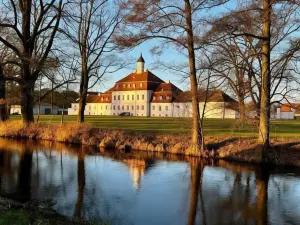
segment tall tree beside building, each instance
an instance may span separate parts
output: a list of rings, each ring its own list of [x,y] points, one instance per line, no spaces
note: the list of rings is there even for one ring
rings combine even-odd
[[[5,85],[5,79],[2,65],[0,62],[0,121],[6,121],[7,116],[6,107],[6,102]]]
[[[0,7],[3,13],[0,16],[0,28],[1,33],[0,38],[0,42],[16,55],[16,60],[10,63],[18,67],[20,72],[18,75],[7,77],[7,79],[18,83],[21,88],[21,109],[23,122],[27,124],[34,121],[33,112],[33,108],[34,102],[33,95],[35,83],[44,67],[47,60],[51,53],[53,44],[59,25],[62,13],[63,5],[63,0],[53,0],[49,1],[43,0],[39,1],[27,0],[18,1],[14,0],[0,3]]]
[[[63,32],[71,39],[79,53],[78,61],[81,66],[79,98],[78,123],[84,123],[84,114],[88,90],[101,80],[107,74],[112,73],[123,67],[121,60],[117,59],[113,54],[116,49],[116,45],[112,41],[112,36],[115,32],[117,27],[121,20],[118,6],[110,1],[106,0],[82,0],[72,2],[67,9],[66,28]]]
[[[289,94],[298,89],[293,86],[298,83],[294,62],[295,56],[299,51],[299,40],[293,40],[299,31],[300,25],[296,15],[299,14],[300,5],[293,1],[281,1],[261,0],[257,1],[253,0],[244,6],[233,11],[219,19],[211,31],[215,33],[220,33],[239,42],[239,49],[243,49],[248,48],[250,54],[239,58],[244,62],[251,61],[245,65],[249,70],[250,96],[255,103],[255,91],[256,93],[260,119],[258,130],[258,142],[262,147],[263,151],[261,151],[262,161],[264,158],[264,151],[270,144],[270,113],[271,101],[276,102],[286,99]],[[247,40],[246,45],[237,40]]]
[[[123,2],[122,8],[125,15],[123,31],[121,34],[116,37],[116,41],[123,47],[132,47],[151,39],[160,39],[163,43],[161,47],[172,44],[177,50],[186,52],[189,65],[189,77],[192,96],[193,125],[192,126],[192,142],[191,151],[195,153],[200,150],[202,154],[204,149],[203,128],[201,127],[198,97],[198,87],[196,65],[196,52],[200,47],[202,43],[202,26],[201,22],[203,22],[200,17],[200,12],[207,11],[226,2],[225,0],[212,1],[206,0],[202,1],[198,0],[194,1],[187,0],[175,1],[171,2],[167,0],[156,1],[148,0],[144,1],[138,0],[130,1],[128,0]]]

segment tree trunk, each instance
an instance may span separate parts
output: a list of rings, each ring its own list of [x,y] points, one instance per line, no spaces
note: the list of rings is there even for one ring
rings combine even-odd
[[[78,119],[77,123],[84,123],[84,113],[86,104],[86,100],[88,89],[88,84],[89,80],[87,67],[85,57],[86,52],[83,52],[82,55],[82,70],[80,86],[80,95],[79,104]]]
[[[243,99],[239,99],[239,120],[240,122],[244,122],[246,118],[246,114],[245,116],[246,112],[245,107],[244,97]]]
[[[53,115],[53,110],[54,96],[54,90],[53,92],[54,88],[54,82],[55,81],[51,80],[51,90],[52,88],[51,95],[51,115]]]
[[[21,107],[22,119],[24,124],[27,125],[32,122],[34,122],[33,108],[34,104],[34,96],[33,98],[34,90],[34,82],[27,81],[29,82],[24,85],[22,85],[21,90]]]
[[[67,83],[66,89],[64,94],[63,101],[63,105],[61,117],[61,124],[65,123],[64,122],[64,117],[65,103],[67,95],[67,94],[69,87],[69,83]]]
[[[5,80],[2,68],[0,65],[0,121],[2,122],[7,120],[7,114],[6,101],[5,84]]]
[[[270,143],[269,134],[270,136],[270,77],[271,79],[270,72],[270,40],[271,14],[272,8],[271,4],[271,0],[263,0],[263,32],[262,55],[262,74],[261,95],[260,112],[259,135],[258,142],[263,145],[262,153],[261,158],[263,161],[265,157],[265,149]]]
[[[185,8],[187,28],[187,34],[188,52],[189,60],[190,74],[190,78],[192,97],[192,113],[193,111],[192,118],[193,122],[192,131],[192,153],[196,153],[200,150],[201,154],[203,154],[204,148],[204,143],[202,139],[203,134],[202,131],[200,121],[200,117],[198,97],[198,88],[196,72],[195,58],[194,43],[193,31],[192,20],[192,15],[190,2],[189,0],[185,0]]]
[[[41,81],[40,79],[39,93],[38,108],[38,114],[36,122],[38,123],[39,121],[40,116],[40,112],[41,98],[41,84],[42,86]]]

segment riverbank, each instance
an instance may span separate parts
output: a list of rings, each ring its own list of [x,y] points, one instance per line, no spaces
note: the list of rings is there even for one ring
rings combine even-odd
[[[107,224],[101,222],[93,223],[80,220],[80,219],[68,217],[63,216],[55,212],[51,207],[51,205],[48,206],[46,203],[28,202],[24,203],[18,202],[4,197],[0,197],[0,225],[29,225],[27,224],[36,225],[97,225],[102,225]]]
[[[60,125],[34,124],[24,127],[22,123],[18,121],[0,123],[0,137],[20,139],[25,139],[44,140],[60,142],[70,144],[80,144],[88,146],[99,146],[106,149],[114,149],[127,152],[132,150],[167,153],[200,157],[200,153],[195,153],[191,151],[191,141],[189,135],[185,134],[161,134],[153,132],[141,132],[118,130],[107,130],[96,128],[90,125],[84,124],[70,124]],[[260,154],[261,146],[258,146],[255,138],[248,138],[235,136],[218,135],[214,136],[206,136],[205,141],[207,148],[205,153],[205,157],[254,163],[260,163]],[[267,163],[279,165],[283,165],[300,166],[300,143],[299,139],[293,138],[273,138],[272,145],[267,151],[268,158]]]

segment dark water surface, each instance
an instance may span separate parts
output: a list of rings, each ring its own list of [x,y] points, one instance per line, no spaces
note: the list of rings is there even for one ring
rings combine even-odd
[[[158,154],[142,153],[118,154],[111,152],[100,151],[96,154],[89,153],[90,149],[46,142],[12,141],[0,139],[0,191],[2,195],[25,201],[32,199],[41,200],[54,200],[57,204],[53,207],[61,214],[80,217],[90,220],[96,220],[100,218],[114,224],[163,225],[172,224],[199,224],[203,225],[236,224],[300,224],[300,169],[265,168],[221,161],[217,162],[200,161],[192,158]]]

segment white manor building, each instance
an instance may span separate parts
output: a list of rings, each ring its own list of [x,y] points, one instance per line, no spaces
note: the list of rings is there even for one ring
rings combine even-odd
[[[191,117],[192,115],[191,92],[181,90],[170,82],[165,82],[151,72],[144,69],[145,62],[142,56],[138,60],[136,66],[136,71],[116,82],[112,88],[103,93],[92,93],[87,96],[87,103],[85,109],[85,115],[113,115],[117,116],[125,113],[132,116],[171,117]],[[204,115],[205,118],[238,118],[238,112],[234,109],[236,105],[236,101],[222,91],[218,90],[208,92],[201,90],[199,93],[199,101],[200,112],[202,112],[205,96],[207,96],[207,102]],[[67,110],[69,115],[78,115],[78,103],[72,103],[72,107]]]

